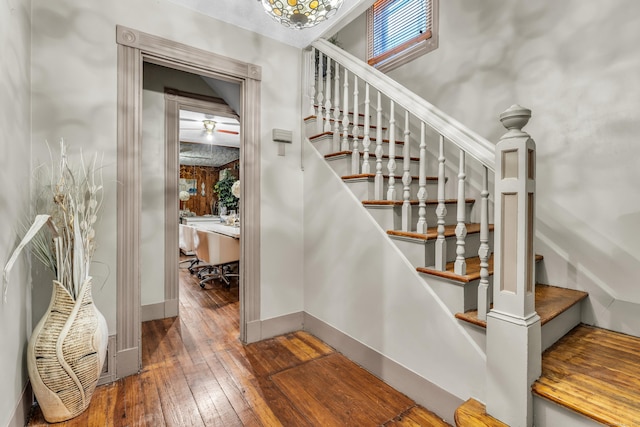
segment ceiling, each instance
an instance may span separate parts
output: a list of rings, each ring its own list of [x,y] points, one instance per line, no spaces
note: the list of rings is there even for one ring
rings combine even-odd
[[[172,2],[214,18],[257,33],[295,47],[304,48],[308,46],[316,39],[332,35],[353,19],[362,14],[375,0],[345,0],[342,6],[334,17],[314,27],[300,30],[286,28],[273,19],[265,12],[260,0],[169,0]]]
[[[180,149],[180,165],[191,165],[219,167],[239,158],[240,136],[240,124],[238,119],[211,114],[184,110],[180,110],[180,127],[179,131]],[[215,125],[211,132],[207,132],[204,125],[205,120],[213,121]]]

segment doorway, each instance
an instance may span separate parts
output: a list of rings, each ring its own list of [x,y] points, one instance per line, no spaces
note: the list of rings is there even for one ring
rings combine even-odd
[[[140,336],[140,246],[141,216],[141,179],[142,65],[146,62],[239,84],[241,92],[239,113],[243,119],[240,132],[244,141],[240,161],[242,166],[240,170],[241,192],[240,208],[243,213],[243,230],[240,241],[240,251],[243,262],[240,285],[240,339],[244,342],[252,342],[253,335],[249,324],[260,319],[260,235],[259,231],[260,215],[260,67],[208,52],[118,25],[116,33],[118,53],[118,180],[120,184],[117,197],[117,317],[116,374],[119,378],[138,372],[141,365]],[[167,295],[175,299],[178,295]]]

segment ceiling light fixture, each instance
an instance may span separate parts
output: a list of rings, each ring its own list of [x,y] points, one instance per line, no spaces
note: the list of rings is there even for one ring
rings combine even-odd
[[[312,27],[336,14],[344,0],[260,0],[262,4],[268,14],[285,27],[299,29]]]
[[[216,126],[216,122],[211,120],[204,120],[203,122],[204,128],[208,135],[211,135]]]

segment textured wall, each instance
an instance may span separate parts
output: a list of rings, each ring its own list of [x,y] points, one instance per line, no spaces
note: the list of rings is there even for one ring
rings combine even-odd
[[[0,263],[3,267],[18,242],[16,231],[29,215],[31,142],[30,123],[30,88],[31,70],[30,66],[31,44],[30,32],[31,0],[10,0],[0,3],[0,184],[4,190],[0,194],[0,210],[2,217],[0,224]],[[27,380],[26,360],[25,356],[27,343],[32,328],[31,315],[31,278],[29,272],[29,255],[22,255],[9,276],[6,302],[0,300],[0,373],[0,426],[8,426],[11,419],[19,426],[24,414],[16,408]],[[47,282],[35,285],[33,289],[50,291],[51,281],[49,276]]]
[[[582,319],[606,327],[640,336],[640,293],[637,289],[637,273],[640,269],[640,199],[637,195],[640,170],[636,165],[640,152],[637,136],[640,132],[640,57],[637,53],[637,42],[640,38],[640,4],[632,0],[578,0],[556,1],[440,0],[440,45],[437,50],[393,71],[389,75],[486,138],[495,142],[504,131],[497,118],[498,114],[515,102],[532,109],[533,117],[527,128],[538,144],[537,210],[537,252],[546,256],[539,279],[544,282],[588,291],[591,295]],[[365,23],[362,16],[338,34],[343,46],[356,55],[363,56]]]
[[[116,170],[117,46],[115,40],[115,25],[119,24],[261,66],[263,75],[260,122],[262,127],[261,174],[261,293],[262,315],[267,318],[302,310],[302,206],[302,173],[299,166],[300,146],[294,143],[285,157],[277,157],[277,147],[271,140],[271,128],[293,129],[295,141],[299,141],[299,100],[300,58],[298,50],[186,9],[165,0],[118,0],[105,3],[81,2],[70,0],[38,0],[33,2],[33,120],[34,152],[41,150],[44,139],[56,140],[61,135],[88,151],[104,151],[105,208],[97,233],[99,247],[95,258],[103,263],[94,269],[95,275],[100,275],[105,285],[97,284],[94,293],[96,303],[107,319],[111,333],[115,333],[116,271]]]

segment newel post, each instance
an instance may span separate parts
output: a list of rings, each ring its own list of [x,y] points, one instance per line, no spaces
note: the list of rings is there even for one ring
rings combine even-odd
[[[487,368],[486,409],[489,414],[513,427],[533,425],[533,411],[531,385],[541,375],[541,329],[540,318],[535,310],[535,255],[533,245],[535,226],[535,143],[527,133],[522,130],[531,116],[531,111],[515,104],[500,115],[500,120],[508,130],[496,145],[495,201],[494,265],[493,309],[487,314]]]

